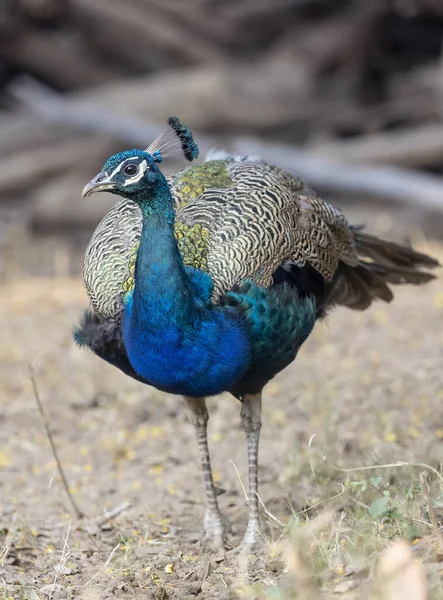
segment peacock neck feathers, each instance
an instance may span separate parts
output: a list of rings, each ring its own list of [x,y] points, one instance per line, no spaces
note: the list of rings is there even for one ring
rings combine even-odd
[[[160,321],[166,325],[169,320],[179,323],[192,315],[195,305],[199,303],[199,297],[185,268],[174,236],[173,223],[173,216],[159,212],[154,212],[148,207],[141,205],[142,213],[142,230],[135,268],[135,278],[136,284],[132,295],[133,311],[145,323],[151,320],[156,328]]]
[[[167,322],[178,323],[191,317],[199,298],[185,269],[174,234],[174,218],[173,202],[169,187],[163,176],[160,173],[158,182],[152,190],[135,199],[140,208],[142,217],[142,230],[135,268],[135,277],[137,284],[132,295],[132,320],[145,326],[152,325],[157,328],[160,322],[163,327],[167,327]]]

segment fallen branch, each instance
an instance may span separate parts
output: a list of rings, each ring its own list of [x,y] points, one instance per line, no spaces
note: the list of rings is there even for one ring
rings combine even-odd
[[[330,157],[344,162],[357,163],[366,163],[412,167],[425,167],[440,166],[443,160],[443,125],[434,124],[414,127],[397,131],[385,132],[374,134],[369,134],[345,140],[338,140],[331,143],[323,143],[317,146],[311,146],[310,151],[314,154],[323,157]]]
[[[407,205],[416,209],[443,212],[443,177],[423,173],[403,168],[348,164],[332,158],[319,156],[288,144],[271,143],[254,138],[236,137],[227,145],[234,153],[259,156],[268,162],[275,164],[304,179],[315,189],[322,193],[359,198],[381,199],[401,205]],[[16,85],[11,92],[45,121],[108,134],[121,139],[122,143],[145,147],[147,141],[153,138],[161,128],[136,117],[121,117],[117,113],[106,112],[91,105],[86,109],[84,104],[65,100],[58,95],[32,82],[25,82],[25,87],[21,89]],[[194,134],[203,153],[218,144],[216,139],[207,135]]]
[[[100,527],[123,512],[130,508],[131,505],[127,500],[120,505],[110,511],[106,511],[103,515],[98,516],[94,521],[94,524],[99,527]]]
[[[2,158],[2,167],[0,171],[0,193],[13,193],[28,189],[32,189],[35,194],[39,185],[43,181],[52,179],[56,176],[68,173],[73,170],[73,165],[77,171],[89,168],[100,155],[105,157],[112,153],[113,146],[109,139],[100,137],[91,140],[74,137],[64,141],[60,141],[45,148],[39,149],[37,158],[34,150],[26,150]]]

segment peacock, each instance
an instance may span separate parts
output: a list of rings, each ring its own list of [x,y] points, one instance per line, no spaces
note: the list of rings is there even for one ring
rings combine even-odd
[[[183,396],[194,427],[199,448],[207,501],[204,524],[204,541],[212,548],[224,550],[229,526],[219,507],[211,469],[207,438],[208,413],[205,398],[227,390],[241,402],[241,420],[247,439],[249,483],[248,524],[238,552],[253,553],[262,542],[258,502],[258,455],[261,420],[262,391],[267,382],[294,360],[298,351],[311,332],[317,319],[322,319],[333,306],[340,305],[364,311],[375,300],[392,301],[391,284],[425,284],[435,276],[425,270],[439,265],[433,257],[365,233],[361,228],[349,225],[341,210],[317,197],[302,179],[257,158],[214,151],[202,163],[165,178],[158,166],[166,156],[179,152],[191,161],[199,156],[191,131],[176,118],[168,119],[169,129],[144,150],[135,149],[114,154],[83,191],[83,196],[106,190],[121,197],[95,230],[85,254],[83,278],[91,304],[73,335],[76,341],[128,375],[164,391]]]

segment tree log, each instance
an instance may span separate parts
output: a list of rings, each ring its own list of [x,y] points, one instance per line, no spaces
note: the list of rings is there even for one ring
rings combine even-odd
[[[336,140],[330,143],[323,143],[317,146],[313,145],[309,149],[311,153],[323,157],[330,157],[348,163],[360,163],[403,166],[408,167],[434,167],[443,165],[443,125],[439,124],[423,125],[397,131],[379,133],[346,140]]]

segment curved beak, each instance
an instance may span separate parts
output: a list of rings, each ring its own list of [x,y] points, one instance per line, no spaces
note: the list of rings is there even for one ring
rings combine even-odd
[[[82,197],[86,197],[91,195],[96,192],[105,191],[113,189],[117,186],[114,182],[110,181],[108,173],[104,171],[95,176],[84,188],[82,192]]]

